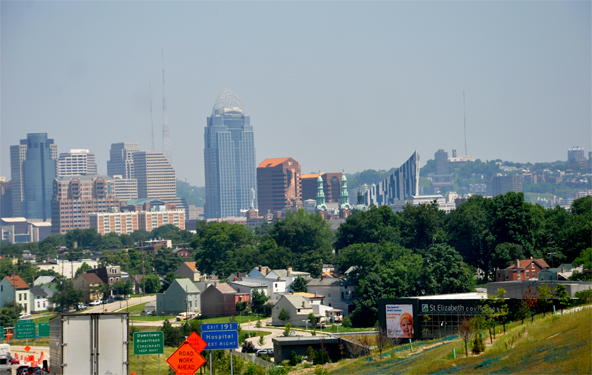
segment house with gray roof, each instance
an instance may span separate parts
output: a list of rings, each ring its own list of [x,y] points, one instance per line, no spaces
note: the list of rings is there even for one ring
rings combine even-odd
[[[310,273],[308,272],[293,271],[291,266],[286,269],[279,269],[270,271],[264,278],[275,280],[280,279],[286,281],[286,288],[288,288],[295,279],[300,276],[306,278],[310,277]]]
[[[272,312],[272,325],[277,326],[283,326],[288,323],[295,327],[306,327],[309,313],[314,313],[312,305],[303,296],[296,294],[286,294],[281,297],[273,307]],[[289,317],[286,321],[279,319],[279,316],[282,310],[286,310]]]
[[[39,276],[38,278],[34,280],[34,286],[39,286],[56,282],[58,282],[57,278],[53,276]]]
[[[547,280],[568,280],[572,275],[574,271],[583,272],[583,267],[574,268],[572,264],[561,264],[559,267],[555,268],[544,269],[540,271],[539,270],[538,279],[542,281]]]
[[[33,299],[31,306],[32,312],[37,312],[44,311],[48,310],[48,296],[46,291],[42,288],[38,286],[35,286],[30,289],[30,293]]]
[[[207,317],[220,316],[232,316],[236,315],[236,306],[237,302],[250,302],[250,293],[239,293],[229,285],[225,283],[217,283],[209,286],[201,295],[202,315]]]
[[[185,278],[183,279],[176,279],[165,292],[156,294],[156,311],[158,315],[176,315],[182,312],[201,312],[201,292],[190,279]]]
[[[244,281],[233,281],[228,284],[239,293],[248,293],[252,296],[253,291],[256,290],[260,293],[267,295],[268,290],[268,286],[264,283],[260,283]]]
[[[355,296],[355,281],[350,278],[339,278],[323,277],[320,279],[313,279],[307,283],[307,291],[310,293],[317,294],[325,296],[324,300],[324,304],[333,308],[338,309],[343,311],[343,317],[348,316],[353,310],[355,306],[354,302]]]

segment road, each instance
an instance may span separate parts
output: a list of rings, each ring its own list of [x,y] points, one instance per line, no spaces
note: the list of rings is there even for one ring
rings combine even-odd
[[[273,326],[267,326],[271,324],[271,318],[264,320],[262,320],[262,326],[260,329],[255,327],[256,322],[246,323],[241,324],[242,331],[256,330],[267,331],[271,332],[271,335],[264,336],[264,344],[262,345],[259,344],[260,337],[256,336],[245,340],[253,343],[256,349],[273,349],[273,344],[272,339],[276,337],[283,336],[284,329]],[[297,330],[295,335],[302,336],[312,336],[312,330],[304,331]],[[316,335],[321,335],[321,331],[316,331]]]
[[[107,312],[113,312],[113,311],[131,306],[156,300],[156,295],[151,296],[141,297],[135,298],[131,298],[127,300],[123,300],[112,302],[114,303],[105,304],[97,306],[90,306],[92,307],[83,313],[94,313]]]

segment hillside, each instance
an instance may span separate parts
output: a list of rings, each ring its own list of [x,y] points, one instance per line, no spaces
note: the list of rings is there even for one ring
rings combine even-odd
[[[368,375],[409,373],[413,374],[526,373],[549,374],[592,374],[591,340],[592,334],[592,309],[588,308],[564,315],[550,316],[530,322],[512,324],[505,335],[499,334],[493,344],[488,346],[485,352],[477,356],[469,354],[469,358],[464,357],[463,344],[461,340],[414,343],[414,352],[410,354],[408,345],[403,349],[391,354],[382,361],[376,355],[370,363],[368,357],[356,360],[345,361],[327,366],[328,373],[348,375],[363,374]],[[456,348],[457,358],[452,358],[452,348]]]

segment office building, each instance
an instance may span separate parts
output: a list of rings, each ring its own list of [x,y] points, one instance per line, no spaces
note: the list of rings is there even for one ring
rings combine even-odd
[[[154,151],[137,151],[133,153],[133,176],[137,181],[138,198],[157,198],[164,199],[176,197],[176,184],[175,171],[162,152]]]
[[[134,169],[133,154],[139,150],[140,152],[139,143],[115,143],[111,145],[110,154],[110,159],[107,163],[107,175],[111,176],[120,175],[124,179],[130,179],[134,178]]]
[[[289,157],[283,158],[267,159],[260,163],[257,169],[257,180],[259,209],[262,213],[282,211],[285,207],[293,207],[297,199],[301,199],[301,168],[299,162]]]
[[[491,191],[490,189],[491,196],[496,196],[500,194],[504,194],[508,192],[512,191],[517,193],[522,191],[522,176],[518,175],[514,175],[510,176],[496,176],[492,177],[491,184]]]
[[[89,221],[89,214],[93,212],[107,212],[110,207],[119,207],[120,201],[116,196],[116,194],[112,178],[108,176],[95,175],[93,176],[69,176],[56,178],[53,183],[53,198],[51,202],[52,234],[62,234],[75,229],[86,229],[90,228]]]
[[[409,159],[398,169],[377,185],[373,183],[364,195],[364,203],[368,206],[375,205],[377,206],[397,204],[413,196],[419,196],[419,183],[420,159],[416,150]]]
[[[237,217],[251,208],[252,196],[256,196],[252,208],[258,208],[257,195],[257,190],[254,136],[253,128],[250,124],[250,117],[245,115],[241,102],[233,91],[225,89],[218,97],[213,108],[211,116],[207,118],[207,123],[204,136],[205,145],[204,152],[206,199],[205,206],[205,219]]]
[[[87,175],[97,175],[97,166],[95,162],[95,157],[94,153],[90,153],[89,150],[83,149],[72,149],[67,153],[61,153],[58,162],[58,177],[66,176]]]
[[[114,175],[112,182],[115,188],[116,195],[119,200],[123,201],[127,201],[138,198],[138,194],[137,181],[136,179],[123,179],[121,175]]]
[[[448,161],[448,154],[442,148],[435,153],[434,161],[435,159],[436,169],[436,174],[441,175],[448,174],[449,172]]]
[[[0,193],[1,191],[0,200],[0,217],[5,218],[13,217],[12,210],[12,181],[6,182],[2,176],[2,181],[0,181]]]
[[[323,192],[327,203],[339,202],[341,193],[341,179],[344,174],[340,172],[338,173],[321,173],[321,177],[323,182]],[[319,174],[314,173],[312,174],[306,174],[302,175],[302,200],[316,199],[318,190],[317,181]]]
[[[51,213],[52,182],[57,172],[57,147],[52,139],[47,139],[47,133],[28,133],[27,139],[21,140],[19,145],[10,146],[11,160],[12,198],[12,215],[32,219],[50,220]]]

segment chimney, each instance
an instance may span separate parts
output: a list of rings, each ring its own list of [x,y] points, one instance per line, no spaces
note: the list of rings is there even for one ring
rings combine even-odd
[[[239,280],[238,279],[236,276],[234,279],[235,282]]]
[[[520,260],[518,259],[516,259],[515,266],[515,268],[519,268],[520,262]]]
[[[305,305],[305,301],[302,301],[302,306],[304,309]]]
[[[563,265],[562,266],[562,273],[565,273],[565,269]]]
[[[260,264],[258,267],[259,272],[262,272],[262,267]]]
[[[289,278],[292,274],[292,267],[290,267],[292,266],[288,267],[287,271],[287,275]]]
[[[530,259],[533,260],[533,257],[531,255]]]
[[[325,273],[322,273],[321,276],[321,281],[323,281],[324,280],[326,276],[325,277]]]
[[[237,272],[237,277],[240,278],[241,277],[240,272]]]

